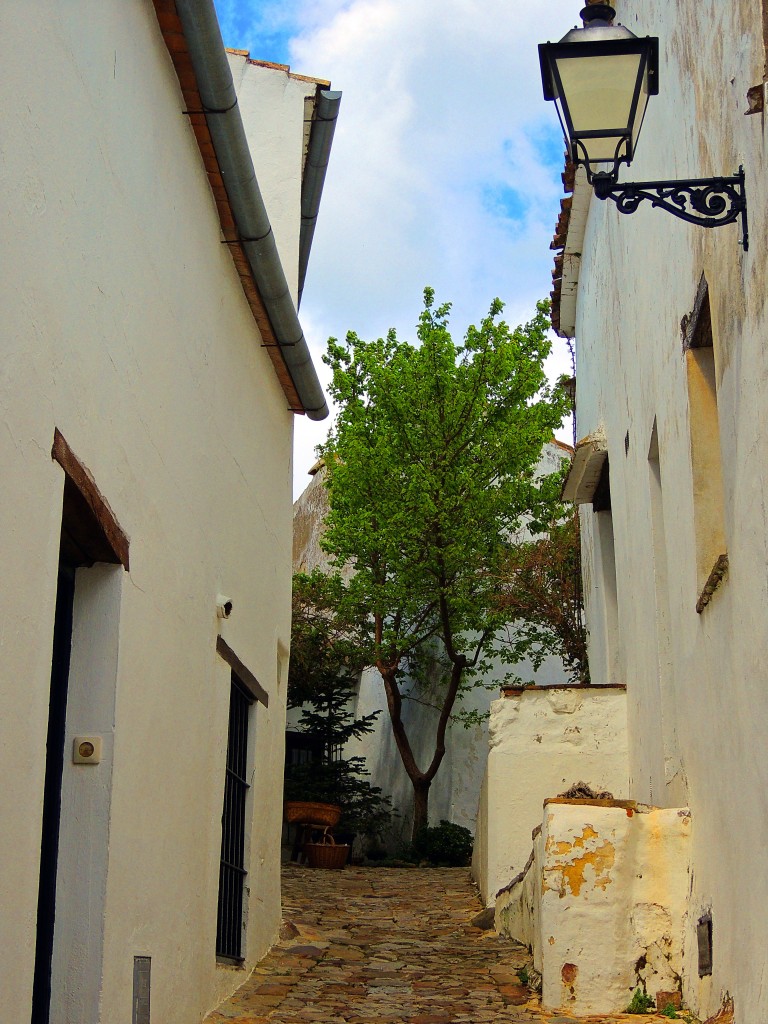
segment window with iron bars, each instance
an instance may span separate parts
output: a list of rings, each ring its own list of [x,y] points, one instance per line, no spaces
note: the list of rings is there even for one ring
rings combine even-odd
[[[227,960],[242,961],[243,895],[246,875],[245,862],[246,803],[249,786],[247,779],[250,706],[254,699],[232,672],[231,685],[224,803],[222,817],[222,835],[218,903],[216,955]]]
[[[285,736],[285,764],[287,768],[297,765],[337,762],[343,758],[343,744],[333,744],[326,747],[322,738],[295,730],[288,730]]]

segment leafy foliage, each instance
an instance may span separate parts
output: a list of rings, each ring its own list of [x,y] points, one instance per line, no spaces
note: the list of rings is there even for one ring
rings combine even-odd
[[[550,499],[533,473],[543,447],[568,409],[568,395],[547,383],[542,364],[550,350],[546,303],[539,303],[534,319],[513,331],[500,318],[502,304],[496,299],[479,327],[469,326],[463,344],[455,344],[448,330],[450,305],[435,307],[433,291],[427,288],[417,331],[418,346],[399,341],[394,332],[372,343],[349,333],[343,345],[331,338],[325,360],[334,373],[330,390],[340,409],[323,454],[327,466],[330,508],[323,544],[338,563],[353,570],[346,596],[372,621],[372,660],[383,677],[395,740],[415,793],[414,830],[427,823],[428,790],[445,753],[445,731],[457,697],[485,667],[502,627],[510,621],[510,611],[495,597],[511,541],[524,522],[548,519]],[[435,751],[428,764],[420,767],[403,723],[402,705],[409,660],[436,658],[436,640],[447,664],[436,700]]]
[[[457,824],[441,820],[438,826],[420,828],[415,835],[412,844],[412,851],[417,860],[425,860],[435,865],[464,866],[470,862],[473,846],[473,836],[470,830]]]
[[[639,987],[636,988],[632,998],[625,1012],[631,1014],[648,1014],[654,1007],[654,1000]]]
[[[499,600],[515,624],[510,631],[506,660],[514,663],[526,657],[537,670],[546,657],[554,654],[560,657],[569,672],[569,680],[574,683],[588,684],[587,634],[583,616],[579,518],[578,509],[565,510],[556,500],[551,507],[551,520],[546,526],[546,535],[536,540],[521,543],[508,549],[500,583]]]
[[[347,742],[372,732],[378,712],[356,718],[353,709],[359,674],[370,661],[371,653],[368,644],[369,623],[366,617],[356,617],[345,598],[346,588],[339,575],[328,576],[317,570],[310,575],[298,574],[294,577],[291,663],[288,682],[288,705],[302,708],[299,731],[317,740],[320,751],[320,761],[286,766],[284,793],[287,800],[315,800],[338,804],[342,807],[341,829],[375,835],[391,823],[391,802],[363,777],[369,774],[362,756],[342,757],[342,749]]]
[[[292,604],[291,651],[288,685],[288,707],[298,707],[308,702],[321,703],[327,698],[331,698],[342,688],[348,691],[355,688],[359,674],[371,661],[373,653],[369,620],[348,600],[344,581],[339,574],[327,574],[316,568],[311,574],[296,574],[293,579]]]

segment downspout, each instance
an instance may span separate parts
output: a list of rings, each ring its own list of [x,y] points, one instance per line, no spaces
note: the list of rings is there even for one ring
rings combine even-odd
[[[283,356],[305,411],[311,420],[321,420],[327,417],[328,409],[290,293],[259,187],[237,103],[237,97],[214,6],[212,0],[176,0],[177,11],[182,24],[203,107],[219,165],[240,238]]]
[[[302,184],[301,207],[301,222],[299,252],[299,272],[298,295],[300,304],[303,291],[309,257],[325,179],[341,98],[341,92],[318,90],[317,101],[314,119],[312,123]]]

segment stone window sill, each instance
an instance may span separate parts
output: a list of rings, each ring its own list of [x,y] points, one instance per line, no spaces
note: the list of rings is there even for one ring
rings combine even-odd
[[[230,957],[218,954],[216,956],[216,968],[228,969],[227,968],[238,971],[244,970],[246,966],[245,958]]]

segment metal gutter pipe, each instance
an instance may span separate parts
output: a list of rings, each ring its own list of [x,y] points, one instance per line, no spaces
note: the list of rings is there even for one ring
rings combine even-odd
[[[298,295],[300,304],[303,291],[309,257],[325,179],[342,93],[337,91],[319,90],[314,120],[311,129],[302,184],[301,207],[301,222],[299,252],[299,274]]]
[[[265,206],[261,195],[237,102],[237,97],[214,6],[212,0],[176,0],[177,11],[182,24],[201,99],[220,169],[240,238],[283,356],[305,411],[311,420],[322,420],[328,416],[328,406],[316,373],[286,280]]]

